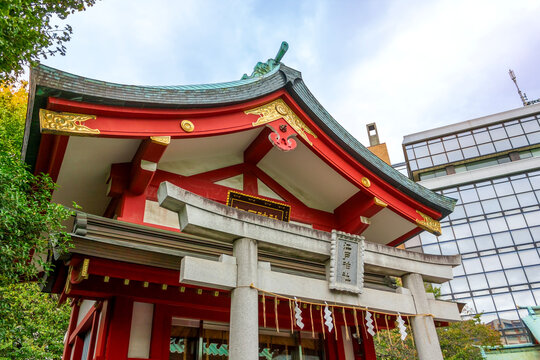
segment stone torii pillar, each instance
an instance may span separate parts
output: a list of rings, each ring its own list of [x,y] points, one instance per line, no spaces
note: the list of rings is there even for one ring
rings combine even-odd
[[[414,340],[418,353],[419,359],[443,360],[443,358],[433,317],[420,315],[411,318],[411,324],[414,335]],[[411,273],[403,276],[403,281],[404,287],[410,291],[418,314],[428,314],[431,312],[423,280],[421,275],[416,273]]]
[[[233,258],[227,255],[223,261],[234,267],[231,272],[236,274],[236,278],[230,280],[231,299],[229,333],[229,358],[237,360],[251,360],[259,358],[259,328],[258,305],[258,290],[251,288],[251,284],[257,285],[258,269],[258,245],[256,240],[246,237],[236,237],[231,240],[233,244]],[[169,192],[173,191],[161,185],[157,195],[161,206],[178,213],[182,224],[182,211],[185,205],[173,196],[169,196]],[[196,272],[204,272],[205,269],[197,268]],[[183,261],[184,271],[187,265]],[[211,224],[207,228],[212,229]],[[182,230],[189,230],[182,227]],[[180,188],[175,188],[177,192]]]
[[[247,238],[241,238],[234,241],[233,246],[233,255],[236,259],[237,267],[237,281],[236,288],[232,290],[231,297],[230,320],[229,349],[229,355],[231,359],[248,360],[256,359],[259,357],[258,320],[258,291],[249,285],[257,283],[257,271],[258,267],[257,254],[257,241]]]

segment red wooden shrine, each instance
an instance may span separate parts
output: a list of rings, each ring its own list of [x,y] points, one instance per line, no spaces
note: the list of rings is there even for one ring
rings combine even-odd
[[[166,181],[199,196],[226,205],[229,192],[234,191],[268,204],[272,203],[290,208],[290,223],[298,227],[325,232],[335,230],[363,236],[370,242],[394,247],[423,230],[440,233],[438,220],[450,213],[455,203],[410,181],[365,149],[328,114],[304,85],[300,73],[273,60],[265,70],[231,83],[209,85],[149,87],[120,85],[84,78],[43,66],[32,69],[24,157],[35,173],[48,173],[59,185],[51,200],[70,206],[73,200],[81,206],[70,228],[75,247],[67,254],[55,254],[50,260],[56,265],[43,290],[61,295],[61,301],[70,301],[73,309],[65,341],[64,360],[95,359],[227,359],[231,298],[231,289],[180,283],[180,261],[185,255],[209,259],[233,255],[233,245],[180,230],[178,214],[159,206],[157,196],[159,185]],[[364,312],[358,310],[356,321],[350,308],[333,307],[336,330],[332,334],[324,331],[320,306],[305,303],[301,308],[306,326],[302,331],[292,322],[289,301],[259,294],[259,359],[286,358],[329,359],[375,359],[373,337],[366,332]],[[326,275],[325,259],[289,255],[260,249],[257,257],[282,272],[323,279]],[[388,276],[372,269],[365,274],[366,287],[388,290]],[[376,329],[394,328],[396,313],[381,315],[375,317]]]

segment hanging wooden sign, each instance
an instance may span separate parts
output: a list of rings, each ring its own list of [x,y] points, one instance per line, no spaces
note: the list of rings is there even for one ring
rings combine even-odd
[[[230,190],[227,196],[227,205],[237,209],[279,220],[287,222],[290,220],[290,206],[280,203],[257,197]]]

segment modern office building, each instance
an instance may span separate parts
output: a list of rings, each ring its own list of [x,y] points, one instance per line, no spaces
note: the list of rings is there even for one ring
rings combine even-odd
[[[519,317],[527,315],[527,310],[517,310],[521,306],[540,306],[540,125],[540,103],[516,109],[405,136],[403,144],[409,177],[427,188],[458,200],[455,210],[450,216],[442,221],[442,235],[438,236],[424,232],[406,242],[406,248],[419,250],[431,254],[462,254],[462,265],[454,269],[455,278],[441,286],[442,298],[467,303],[472,313],[482,313],[482,320],[500,330],[507,344],[527,342],[529,338]]]

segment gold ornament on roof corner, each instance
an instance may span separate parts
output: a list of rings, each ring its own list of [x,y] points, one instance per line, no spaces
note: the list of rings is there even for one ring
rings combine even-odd
[[[418,213],[421,217],[422,215],[423,220],[416,220],[417,225],[423,229],[428,231],[438,236],[442,235],[440,222],[434,219],[418,210],[415,211]]]
[[[39,113],[40,125],[40,129],[42,133],[45,133],[61,135],[71,135],[88,136],[101,134],[99,129],[92,129],[84,125],[83,122],[92,119],[96,119],[96,115],[80,114],[61,112],[56,112],[44,109],[40,109]]]
[[[245,111],[245,114],[252,114],[261,116],[256,121],[252,123],[252,126],[257,126],[269,123],[276,120],[283,118],[308,144],[313,145],[311,141],[310,141],[305,133],[309,134],[315,138],[317,138],[316,134],[298,117],[282,99],[278,99],[264,105]]]
[[[189,133],[194,131],[195,127],[193,123],[191,121],[187,120],[183,120],[181,123],[181,127],[184,131]]]
[[[171,136],[151,136],[150,139],[152,143],[155,143],[161,145],[169,145],[171,140]]]

